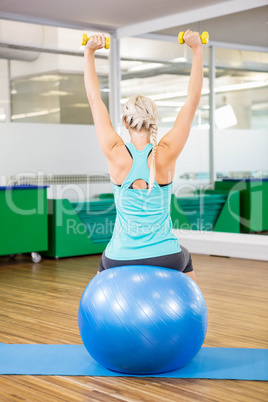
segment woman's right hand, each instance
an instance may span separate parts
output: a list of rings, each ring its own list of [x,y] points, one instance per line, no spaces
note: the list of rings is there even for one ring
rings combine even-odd
[[[88,41],[86,45],[85,50],[91,52],[89,53],[94,53],[95,51],[104,47],[105,45],[105,35],[103,34],[98,34],[96,35],[92,35]]]
[[[188,29],[185,33],[183,37],[184,40],[187,45],[193,49],[199,47],[203,48],[202,47],[202,44],[199,32],[193,31],[192,31]]]

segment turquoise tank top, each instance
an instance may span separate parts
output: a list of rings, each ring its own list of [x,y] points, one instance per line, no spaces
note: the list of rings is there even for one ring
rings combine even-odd
[[[177,237],[172,232],[172,223],[170,215],[170,207],[172,188],[172,182],[166,186],[160,187],[156,180],[149,195],[147,195],[148,189],[133,189],[128,187],[137,179],[142,179],[149,183],[150,172],[147,163],[148,156],[153,146],[150,142],[142,151],[138,151],[132,142],[126,144],[133,158],[132,168],[120,187],[112,183],[116,209],[116,219],[113,234],[105,250],[106,257],[117,260],[130,260],[148,258],[166,255],[176,253],[181,251]]]

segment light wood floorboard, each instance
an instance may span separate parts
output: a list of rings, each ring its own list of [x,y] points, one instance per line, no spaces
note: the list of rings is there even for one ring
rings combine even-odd
[[[11,261],[8,257],[0,257],[0,342],[15,343],[81,344],[77,321],[77,313],[80,299],[86,285],[96,272],[100,255],[64,259],[60,260],[45,259],[39,264],[32,263],[29,256],[22,255]],[[136,378],[34,376],[0,376],[0,401],[89,401],[134,402],[143,401],[147,402],[200,401],[232,401],[243,402],[268,401],[268,386],[267,382],[220,380]],[[209,322],[207,335],[204,346],[223,347],[268,348],[268,266],[266,262],[198,255],[194,255],[193,260],[198,284],[204,295],[208,308]]]

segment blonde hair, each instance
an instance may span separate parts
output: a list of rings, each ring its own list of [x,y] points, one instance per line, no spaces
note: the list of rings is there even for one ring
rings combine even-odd
[[[147,194],[148,195],[151,191],[153,187],[154,183],[156,170],[155,165],[155,160],[157,145],[157,135],[158,129],[157,125],[158,123],[157,108],[155,102],[149,98],[141,95],[130,97],[126,103],[123,108],[123,114],[122,119],[127,123],[129,127],[135,129],[139,131],[144,128],[144,129],[148,130],[151,137],[151,142],[153,146],[152,153],[152,160],[150,168],[149,188]]]

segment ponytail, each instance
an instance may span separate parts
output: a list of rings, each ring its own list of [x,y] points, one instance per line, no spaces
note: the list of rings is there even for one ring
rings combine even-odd
[[[154,185],[156,171],[155,160],[157,145],[157,135],[158,129],[157,125],[158,121],[156,103],[149,98],[141,95],[131,97],[123,107],[123,121],[126,121],[130,128],[135,128],[138,132],[143,128],[150,131],[151,141],[153,145],[152,154],[152,160],[150,168],[150,174],[148,190],[147,195],[149,195]]]
[[[153,146],[152,153],[152,160],[150,168],[149,189],[148,187],[148,190],[147,195],[149,195],[154,185],[156,171],[155,160],[156,153],[157,147],[157,135],[158,129],[156,125],[157,124],[153,124],[151,128],[151,137]]]

